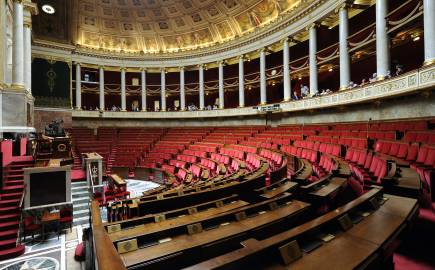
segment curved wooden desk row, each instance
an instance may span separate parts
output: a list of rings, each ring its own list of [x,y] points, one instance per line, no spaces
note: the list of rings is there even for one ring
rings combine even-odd
[[[190,215],[183,215],[169,219],[163,219],[157,222],[145,224],[134,227],[109,234],[109,236],[116,246],[119,242],[132,239],[136,239],[138,243],[139,247],[144,247],[157,244],[158,240],[168,237],[172,238],[189,233],[189,226],[200,223],[203,230],[210,230],[214,228],[218,228],[221,224],[236,222],[240,218],[239,213],[243,212],[245,217],[255,216],[259,213],[278,208],[292,202],[292,195],[287,193],[279,197],[271,199],[255,204],[250,204],[241,200],[233,201],[226,203],[216,203],[213,207],[200,211],[196,208],[190,208]]]
[[[264,176],[268,169],[268,163],[262,163],[261,167],[254,171],[232,180],[232,177],[213,182],[213,184],[207,185],[202,185],[197,187],[185,189],[176,193],[162,193],[155,195],[140,197],[140,201],[138,203],[138,215],[143,216],[149,214],[172,210],[173,209],[187,207],[196,204],[218,199],[235,194],[245,193],[264,186],[265,176]]]
[[[250,239],[241,243],[241,248],[187,268],[191,270],[208,269],[248,269],[252,267],[259,269],[384,269],[391,261],[391,255],[388,251],[392,242],[398,239],[400,234],[417,214],[418,210],[417,200],[389,195],[382,195],[381,189],[374,188],[368,192],[344,206],[294,228],[265,239]]]
[[[196,208],[198,212],[206,210],[212,207],[215,207],[218,202],[225,204],[231,203],[235,201],[239,201],[238,195],[233,195],[212,201],[208,201],[204,203],[198,204],[188,207],[180,208],[169,211],[162,212],[155,214],[151,214],[140,217],[130,218],[130,219],[104,223],[104,227],[105,227],[107,231],[120,230],[131,228],[139,225],[143,225],[156,222],[156,220],[162,217],[165,219],[169,219],[177,217],[184,215],[190,215],[192,211],[188,209]],[[127,204],[127,209],[128,209],[130,204]],[[108,227],[114,228],[109,230]],[[133,203],[133,199],[131,202]],[[113,226],[117,226],[116,228]]]
[[[219,217],[210,219],[214,221],[209,228],[206,222],[199,222],[183,228],[184,234],[179,234],[169,238],[161,239],[151,246],[146,245],[137,249],[123,250],[123,246],[131,242],[121,242],[116,245],[126,266],[133,269],[177,269],[202,260],[207,259],[234,249],[240,247],[240,242],[250,238],[255,237],[262,239],[270,236],[289,226],[293,226],[297,221],[301,219],[301,215],[309,209],[309,204],[297,200],[284,201],[280,205],[276,199],[274,205],[248,206],[228,214],[221,214],[227,219],[222,219],[223,223],[219,223]],[[247,210],[252,207],[260,211],[251,213],[249,216]],[[129,246],[140,245],[139,241],[133,241],[137,244],[129,244]],[[188,234],[184,233],[187,228]]]

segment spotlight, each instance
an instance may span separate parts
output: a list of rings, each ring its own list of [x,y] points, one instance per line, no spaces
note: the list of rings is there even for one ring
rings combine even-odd
[[[55,13],[55,10],[53,6],[46,4],[42,6],[42,9],[45,13],[50,14],[50,15]]]
[[[331,67],[327,70],[330,72],[334,71],[333,70],[333,68]]]
[[[415,36],[414,38],[413,36],[413,41],[416,42],[420,40],[420,36]]]

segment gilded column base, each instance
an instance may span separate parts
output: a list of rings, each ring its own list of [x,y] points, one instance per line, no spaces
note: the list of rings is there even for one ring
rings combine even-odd
[[[260,105],[266,105],[268,103],[266,102],[261,102]]]
[[[127,112],[127,110],[125,109],[121,109],[121,112]]]
[[[347,90],[348,87],[346,86],[341,86],[339,89],[339,91]]]
[[[12,85],[11,83],[10,89],[13,90],[20,91],[24,91],[26,90],[24,85],[18,84],[13,83]]]
[[[163,112],[166,112],[166,109],[162,109],[159,111]]]
[[[238,108],[244,108],[246,106],[244,105],[239,105]]]
[[[288,102],[292,99],[288,98],[285,98],[284,97],[283,102]]]
[[[80,107],[75,107],[75,110],[80,111],[83,109]]]
[[[146,112],[148,110],[144,109],[141,109],[142,112]]]
[[[377,81],[380,81],[385,80],[386,77],[384,75],[380,75],[378,76],[377,77]]]

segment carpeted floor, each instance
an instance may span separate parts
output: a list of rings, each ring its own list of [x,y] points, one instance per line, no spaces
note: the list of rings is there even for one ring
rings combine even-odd
[[[428,209],[420,209],[419,216],[411,230],[406,236],[399,247],[394,256],[395,270],[435,270],[435,212]]]

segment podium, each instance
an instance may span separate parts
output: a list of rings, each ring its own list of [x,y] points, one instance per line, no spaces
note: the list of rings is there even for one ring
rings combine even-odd
[[[87,182],[88,186],[91,187],[101,186],[103,183],[102,184],[103,169],[102,162],[103,158],[98,153],[92,152],[94,153],[83,153],[82,156],[82,163],[85,167]]]

